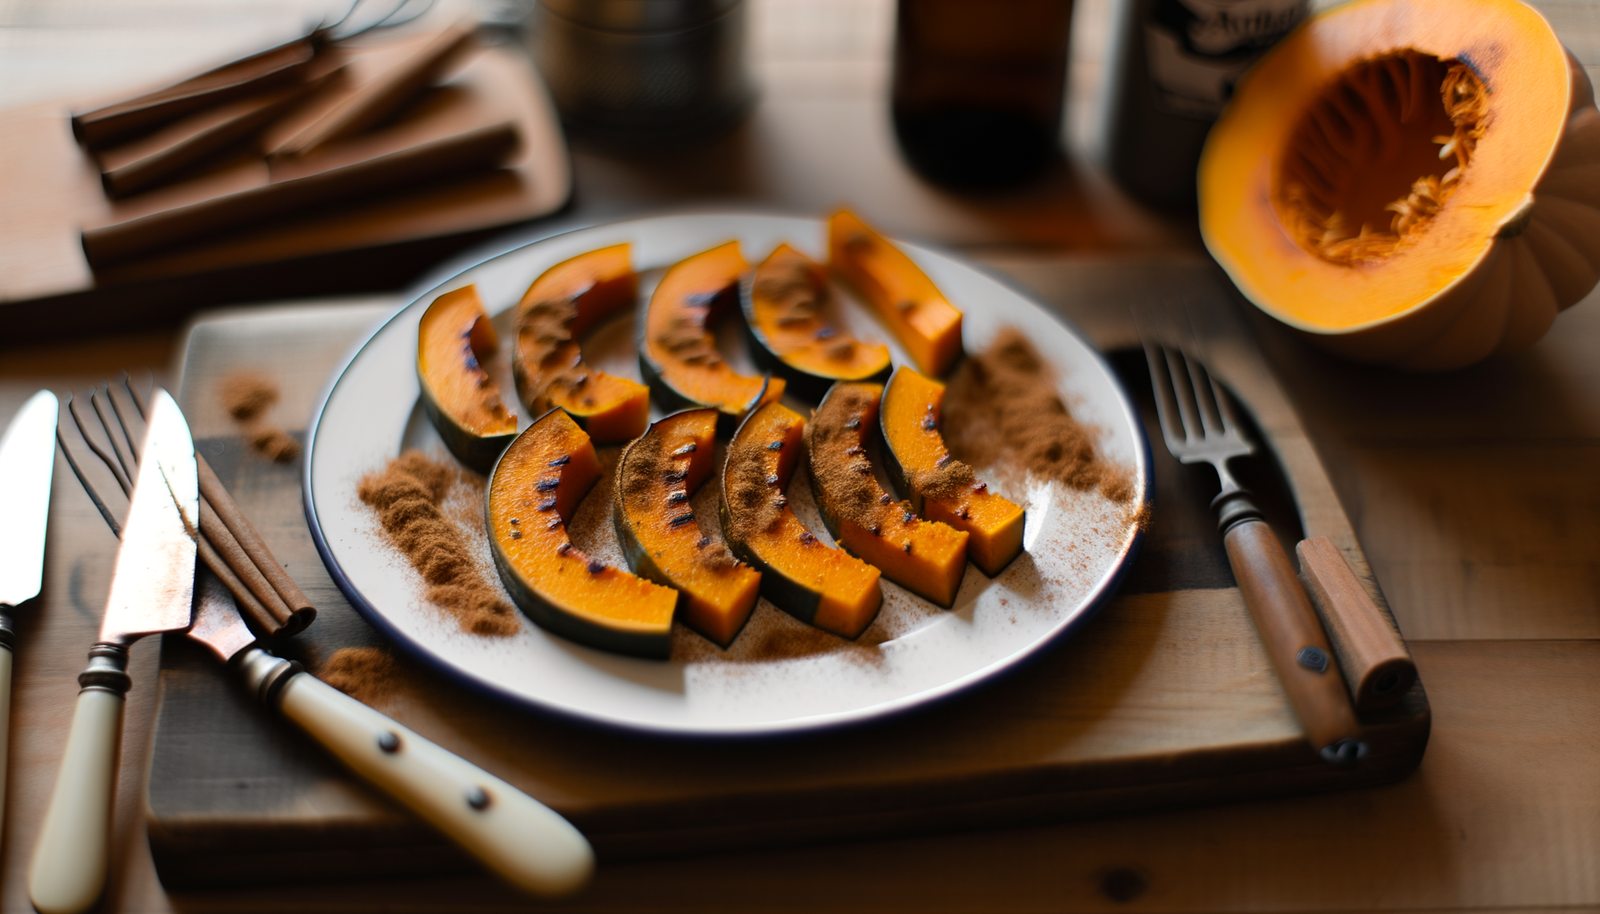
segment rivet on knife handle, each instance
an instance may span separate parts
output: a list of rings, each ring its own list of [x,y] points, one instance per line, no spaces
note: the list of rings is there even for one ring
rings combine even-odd
[[[122,726],[125,694],[131,684],[126,672],[127,650],[119,645],[97,644],[90,652],[90,665],[79,677],[81,686],[60,771],[39,837],[29,875],[29,895],[39,914],[77,914],[92,908],[103,890],[108,856],[110,816]]]

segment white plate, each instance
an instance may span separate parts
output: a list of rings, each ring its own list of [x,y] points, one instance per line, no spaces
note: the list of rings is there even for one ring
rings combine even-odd
[[[683,629],[674,633],[673,660],[652,662],[593,650],[547,633],[526,619],[519,635],[498,639],[469,635],[422,599],[421,577],[382,538],[375,516],[355,495],[358,480],[409,446],[447,453],[421,412],[414,363],[418,318],[438,294],[475,282],[490,313],[506,312],[543,269],[580,253],[626,240],[648,286],[668,264],[735,237],[753,264],[783,240],[821,261],[827,259],[823,220],[748,214],[706,213],[648,218],[579,230],[493,257],[420,294],[365,341],[331,381],[310,428],[305,465],[305,509],[317,546],[335,581],[366,618],[405,648],[470,682],[534,706],[608,724],[673,734],[734,735],[790,732],[866,720],[945,697],[1014,666],[1078,625],[1108,596],[1139,540],[1133,517],[1149,500],[1149,451],[1136,413],[1107,366],[1083,340],[1026,297],[963,262],[915,245],[900,245],[964,313],[964,343],[969,352],[981,349],[1005,324],[1022,328],[1059,371],[1059,392],[1079,420],[1099,429],[1102,454],[1133,473],[1138,494],[1130,505],[1005,473],[985,475],[998,492],[1026,504],[1025,553],[993,581],[970,565],[952,610],[940,610],[885,579],[881,616],[857,644],[818,633],[761,600],[749,626],[727,653]],[[600,329],[585,345],[586,358],[605,370],[638,379],[629,316]],[[844,318],[861,336],[889,343],[897,365],[905,355],[859,305],[846,303]],[[827,543],[802,470],[788,491],[798,513]],[[621,562],[609,523],[594,523],[591,539],[577,544],[604,559]],[[737,332],[720,334],[736,366],[747,363]],[[592,493],[579,512],[605,518],[604,504]]]

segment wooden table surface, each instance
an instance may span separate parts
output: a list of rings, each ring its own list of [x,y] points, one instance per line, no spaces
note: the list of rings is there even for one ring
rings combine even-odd
[[[1399,785],[1357,792],[1087,822],[608,866],[576,906],[583,910],[1298,910],[1600,909],[1600,412],[1600,304],[1594,295],[1562,316],[1531,352],[1445,376],[1414,376],[1350,365],[1310,349],[1264,320],[1255,321],[1264,349],[1300,411],[1414,652],[1433,707],[1433,736],[1419,772]],[[846,201],[890,232],[949,246],[1001,270],[1046,299],[1062,295],[1063,259],[1200,250],[1192,222],[1148,213],[1119,194],[1094,164],[1100,66],[1109,28],[1106,2],[1081,0],[1076,11],[1068,161],[1028,190],[975,198],[946,194],[919,181],[898,161],[887,119],[887,61],[893,0],[754,0],[753,50],[765,94],[748,123],[706,147],[640,162],[575,150],[576,204],[566,215],[522,234],[675,206],[727,203],[817,214]],[[0,3],[0,105],[9,106],[177,71],[295,20],[306,4],[245,0],[228,4],[14,0]],[[0,890],[3,911],[28,911],[24,876],[37,825],[55,778],[84,651],[96,629],[109,573],[81,582],[64,612],[21,614]],[[525,909],[527,902],[465,880],[287,890],[241,896],[168,898],[156,880],[141,829],[156,641],[136,646],[116,814],[116,856],[106,911],[233,910]],[[169,377],[181,330],[175,329],[21,350],[0,343],[0,422],[39,386],[65,393],[128,367]],[[1600,5],[1577,0],[1538,2],[1583,62],[1600,64]],[[62,511],[91,512],[69,477],[58,481]]]

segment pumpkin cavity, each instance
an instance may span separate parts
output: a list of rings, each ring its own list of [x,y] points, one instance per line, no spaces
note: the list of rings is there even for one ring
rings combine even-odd
[[[1358,61],[1322,90],[1291,134],[1274,187],[1273,204],[1281,222],[1302,249],[1338,266],[1382,263],[1420,235],[1458,189],[1487,126],[1489,101],[1486,85],[1466,63],[1407,49]]]

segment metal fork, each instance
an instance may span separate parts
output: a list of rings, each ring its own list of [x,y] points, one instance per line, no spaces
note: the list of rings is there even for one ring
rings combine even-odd
[[[1163,436],[1171,455],[1183,464],[1210,463],[1217,471],[1221,491],[1211,502],[1237,584],[1276,672],[1315,750],[1330,764],[1352,766],[1367,753],[1342,676],[1333,658],[1325,633],[1281,545],[1250,496],[1229,470],[1228,461],[1254,453],[1256,447],[1241,434],[1241,425],[1229,397],[1200,361],[1179,349],[1146,341],[1144,345]]]

